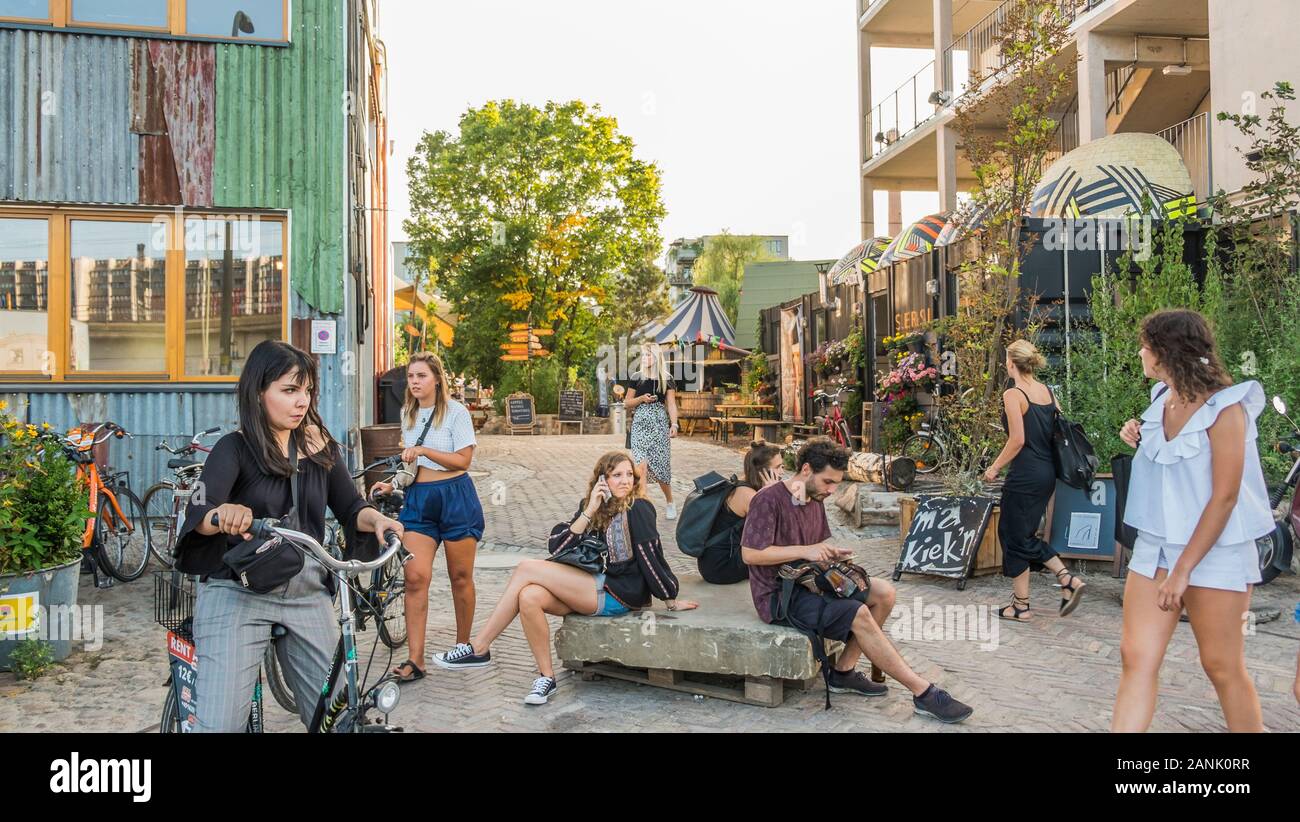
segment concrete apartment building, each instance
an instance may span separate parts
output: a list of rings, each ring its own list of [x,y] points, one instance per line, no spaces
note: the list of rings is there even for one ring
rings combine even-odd
[[[1059,114],[1056,154],[1121,131],[1159,134],[1178,149],[1187,167],[1199,202],[1218,189],[1234,193],[1247,181],[1248,170],[1235,147],[1240,138],[1232,124],[1217,121],[1218,111],[1267,114],[1267,106],[1257,96],[1280,80],[1300,82],[1300,54],[1294,35],[1300,28],[1300,4],[1292,0],[1058,0],[1059,8],[1071,22],[1062,60],[1075,73],[1077,93]],[[937,192],[940,212],[957,207],[957,195],[975,185],[969,165],[959,150],[954,105],[966,93],[1005,93],[997,89],[970,89],[970,79],[999,67],[1001,26],[1012,0],[858,0],[861,180],[861,237],[875,234],[875,191],[889,192],[891,227],[895,232],[901,191]],[[933,52],[933,60],[884,99],[871,99],[872,47],[915,48]]]

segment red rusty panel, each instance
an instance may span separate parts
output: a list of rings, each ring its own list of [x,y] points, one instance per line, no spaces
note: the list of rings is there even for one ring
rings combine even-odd
[[[141,135],[141,160],[140,177],[142,202],[212,206],[212,185],[215,150],[215,47],[211,44],[155,40],[141,43],[133,63],[132,92],[132,128]]]

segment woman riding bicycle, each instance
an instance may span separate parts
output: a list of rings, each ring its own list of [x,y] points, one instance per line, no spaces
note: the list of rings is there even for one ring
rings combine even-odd
[[[289,634],[277,641],[277,652],[305,725],[309,722],[339,637],[332,601],[332,578],[316,560],[302,557],[301,566],[264,594],[247,587],[232,569],[254,518],[283,517],[294,511],[298,530],[324,541],[326,504],[349,532],[346,543],[360,553],[375,546],[372,538],[363,545],[356,532],[403,531],[401,524],[384,516],[365,502],[354,486],[338,446],[322,422],[317,409],[318,374],[311,356],[282,341],[264,341],[251,350],[236,388],[241,429],[218,440],[207,460],[177,541],[177,570],[201,577],[192,628],[198,657],[198,731],[239,732],[247,723],[249,704],[273,625],[285,626]],[[292,499],[290,476],[297,465],[297,500]],[[297,552],[293,546],[284,545],[277,550]]]

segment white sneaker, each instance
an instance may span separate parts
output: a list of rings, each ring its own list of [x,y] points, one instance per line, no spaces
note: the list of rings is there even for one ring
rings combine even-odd
[[[674,520],[677,515],[677,511],[674,503],[668,503],[666,507],[667,512],[666,517],[669,520]]]
[[[524,703],[532,705],[538,705],[545,704],[550,696],[557,688],[556,680],[551,677],[541,676],[536,679],[530,692],[524,698]]]

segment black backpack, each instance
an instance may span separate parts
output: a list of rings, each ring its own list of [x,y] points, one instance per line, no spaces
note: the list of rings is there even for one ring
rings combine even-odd
[[[688,496],[682,507],[676,528],[676,540],[678,548],[687,555],[698,558],[710,547],[710,537],[715,521],[731,491],[739,484],[736,477],[725,478],[716,472],[711,472],[694,480],[695,488]],[[713,536],[715,540],[728,541],[729,535],[725,532]]]
[[[1086,437],[1082,425],[1067,419],[1057,410],[1054,415],[1054,421],[1052,434],[1054,457],[1057,478],[1066,485],[1081,490],[1091,489],[1099,463],[1092,445]]]

